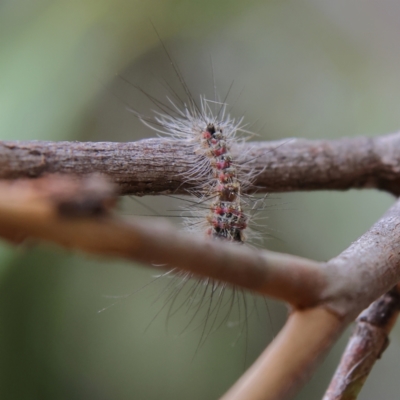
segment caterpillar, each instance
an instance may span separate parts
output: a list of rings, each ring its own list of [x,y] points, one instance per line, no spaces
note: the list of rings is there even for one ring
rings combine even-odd
[[[182,213],[185,230],[191,232],[202,232],[211,240],[227,241],[239,245],[259,239],[260,235],[254,230],[250,228],[252,215],[263,209],[265,197],[260,199],[247,194],[252,187],[253,180],[260,171],[255,171],[247,166],[248,156],[240,150],[243,143],[251,137],[252,133],[248,130],[243,117],[237,118],[231,117],[227,100],[231,87],[223,101],[219,100],[214,89],[214,100],[200,94],[198,102],[194,99],[181,73],[163,45],[185,94],[185,101],[168,85],[170,95],[162,102],[139,88],[159,110],[153,110],[153,115],[147,116],[132,110],[142,123],[150,128],[163,138],[190,144],[192,149],[193,167],[183,175],[184,181],[192,183],[188,193],[191,197]],[[166,289],[167,296],[161,309],[152,320],[150,325],[161,311],[169,306],[167,320],[186,305],[187,309],[194,309],[194,313],[183,331],[199,316],[201,320],[200,326],[202,330],[199,347],[214,329],[221,309],[229,304],[229,309],[222,321],[227,323],[233,308],[237,305],[239,309],[239,323],[243,325],[239,338],[247,326],[247,320],[256,307],[255,299],[253,309],[249,311],[245,292],[239,288],[232,288],[230,297],[227,302],[222,301],[228,285],[210,279],[192,280],[193,276],[189,273],[173,270],[156,277],[178,278],[171,280]],[[187,290],[186,297],[179,305],[177,301],[180,292]],[[271,316],[267,305],[267,315],[272,328]],[[201,317],[201,309],[205,310],[205,317]]]
[[[152,125],[149,118],[139,117],[144,123],[165,136],[169,136],[176,140],[184,140],[192,144],[194,157],[197,155],[195,165],[186,175],[184,179],[196,182],[196,187],[189,192],[197,199],[203,210],[208,208],[203,222],[193,224],[186,218],[186,230],[199,230],[203,225],[206,235],[213,239],[226,240],[232,242],[243,243],[246,238],[245,231],[248,226],[249,215],[245,213],[243,205],[244,197],[243,193],[251,183],[254,172],[246,169],[244,165],[232,155],[232,147],[247,138],[243,137],[238,138],[238,134],[246,132],[243,125],[243,117],[237,121],[227,114],[227,103],[207,100],[204,96],[200,96],[200,107],[191,99],[190,104],[183,103],[183,111],[170,99],[170,103],[176,114],[157,113],[154,119],[157,129]],[[202,219],[203,211],[196,211],[191,215]],[[218,108],[217,112],[212,112],[211,103]]]
[[[169,83],[163,85],[169,92],[163,101],[121,76],[123,81],[134,87],[147,97],[155,107],[150,115],[127,106],[141,122],[161,137],[170,140],[190,144],[192,168],[182,176],[183,181],[190,183],[191,189],[187,189],[188,199],[178,198],[187,204],[178,212],[183,218],[184,229],[189,232],[201,232],[211,240],[231,242],[236,245],[247,245],[262,237],[252,227],[255,214],[264,209],[265,197],[261,199],[248,194],[253,188],[253,180],[260,171],[255,171],[248,166],[249,157],[244,153],[241,145],[253,135],[248,129],[243,117],[235,118],[231,116],[231,109],[227,100],[232,88],[230,85],[223,101],[217,96],[214,82],[214,96],[211,100],[204,95],[198,96],[198,100],[193,96],[182,74],[160,38],[159,38],[184,94],[183,98]],[[164,299],[164,303],[148,324],[148,328],[162,311],[167,309],[167,321],[180,310],[193,311],[182,333],[197,320],[201,333],[198,347],[203,344],[210,334],[224,323],[229,326],[242,326],[237,341],[246,328],[247,338],[247,322],[253,311],[257,311],[256,301],[253,297],[254,305],[250,308],[246,293],[240,288],[229,288],[226,284],[209,279],[193,279],[192,274],[176,270],[171,264],[171,271],[154,277],[157,281],[161,278],[167,278],[168,282],[156,299]],[[267,319],[272,327],[271,317],[267,305]],[[222,317],[221,312],[224,308],[229,310]],[[151,211],[147,204],[137,201]],[[233,317],[232,310],[237,314]],[[230,296],[224,296],[228,291]]]
[[[144,124],[163,136],[179,141],[183,140],[192,144],[193,148],[193,155],[197,155],[195,165],[184,177],[187,181],[195,181],[196,187],[189,192],[198,199],[204,211],[204,205],[208,204],[208,211],[203,222],[193,224],[186,219],[186,229],[199,231],[199,227],[204,227],[205,234],[213,239],[220,239],[232,242],[242,243],[246,240],[245,230],[248,226],[249,216],[243,209],[244,198],[243,193],[251,184],[256,174],[253,170],[249,170],[240,159],[234,159],[232,152],[232,147],[239,144],[248,139],[246,127],[243,123],[243,117],[237,120],[231,117],[227,111],[228,105],[226,101],[232,86],[229,89],[225,100],[221,102],[217,98],[214,81],[214,100],[207,99],[204,95],[200,95],[200,105],[196,103],[177,65],[174,61],[154,25],[155,31],[167,57],[185,93],[187,101],[183,101],[169,85],[170,93],[175,99],[168,98],[168,105],[155,99],[140,88],[162,112],[156,111],[153,119],[134,112]],[[192,213],[192,217],[203,218],[197,213]],[[246,155],[242,154],[241,159]]]

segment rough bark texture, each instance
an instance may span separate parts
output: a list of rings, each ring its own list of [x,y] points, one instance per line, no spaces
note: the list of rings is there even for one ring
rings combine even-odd
[[[105,174],[117,184],[122,194],[132,194],[183,193],[191,186],[185,179],[185,174],[192,167],[193,147],[184,142],[172,141],[164,139],[149,139],[141,141],[125,143],[103,142],[42,142],[38,141],[26,142],[0,142],[0,179],[13,179],[25,177],[38,177],[48,173],[61,173],[83,175],[95,172]],[[232,151],[246,154],[245,166],[259,172],[254,183],[259,192],[278,192],[316,190],[344,190],[352,188],[376,188],[400,195],[400,133],[373,138],[364,137],[329,141],[317,140],[290,139],[276,142],[252,142]]]
[[[323,400],[355,400],[357,397],[376,361],[379,359],[389,343],[388,336],[398,317],[400,309],[400,287],[398,285],[370,305],[371,306],[360,315],[357,320],[357,325],[350,339],[334,377]]]
[[[192,166],[186,161],[194,156],[187,154],[193,147],[181,144],[177,148],[175,143],[162,139],[149,139],[144,141],[125,143],[103,142],[43,142],[39,141],[25,142],[0,142],[0,178],[8,179],[40,177],[48,173],[58,173],[81,176],[95,172],[106,175],[118,185],[121,194],[150,194],[175,191],[182,183],[181,174]]]
[[[354,242],[338,256],[328,261],[326,271],[330,276],[330,284],[323,296],[324,303],[332,306],[332,310],[341,315],[346,315],[351,318],[355,318],[362,310],[369,306],[372,302],[392,288],[400,279],[400,200],[398,200],[367,232]],[[356,305],[352,310],[358,314],[351,314],[351,304]]]

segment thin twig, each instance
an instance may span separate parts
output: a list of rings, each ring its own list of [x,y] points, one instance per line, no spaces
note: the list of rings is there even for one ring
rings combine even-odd
[[[400,286],[398,285],[370,305],[371,306],[360,315],[357,320],[357,325],[349,341],[340,363],[328,389],[323,400],[355,400],[363,386],[376,361],[380,358],[382,354],[389,344],[389,334],[398,318],[400,310]]]
[[[318,363],[325,355],[346,325],[344,321],[325,309],[316,307],[308,310],[294,312],[289,318],[286,324],[277,337],[246,372],[220,400],[284,400],[290,398],[296,391],[311,375]]]
[[[192,183],[185,180],[185,175],[193,166],[193,147],[184,142],[161,139],[148,139],[143,141],[124,143],[102,142],[42,142],[38,141],[24,142],[16,141],[0,142],[0,179],[11,179],[42,176],[47,173],[57,173],[72,174],[80,176],[96,172],[104,174],[117,184],[121,194],[130,194],[185,193]],[[244,164],[259,173],[255,179],[254,186],[260,192],[280,192],[314,190],[346,190],[352,188],[376,188],[388,191],[396,195],[400,195],[400,133],[371,138],[363,137],[328,141],[320,140],[290,139],[270,142],[251,142],[233,149],[233,153],[245,154]]]

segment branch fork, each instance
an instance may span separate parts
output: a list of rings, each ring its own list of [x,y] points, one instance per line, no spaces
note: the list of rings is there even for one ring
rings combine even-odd
[[[288,400],[303,384],[343,330],[366,308],[373,303],[358,319],[358,326],[324,400],[356,399],[345,395],[360,388],[374,362],[384,350],[388,334],[398,315],[400,297],[396,283],[400,281],[400,201],[396,202],[376,224],[341,254],[325,263],[265,250],[255,250],[226,243],[214,243],[202,237],[184,235],[166,223],[122,219],[112,211],[119,194],[145,194],[187,189],[188,183],[180,182],[181,171],[192,168],[185,157],[185,146],[159,139],[133,143],[1,142],[0,148],[0,236],[14,243],[30,239],[41,240],[89,253],[138,261],[145,265],[157,264],[169,269],[173,266],[199,276],[205,276],[287,302],[294,308],[287,323],[278,336],[240,380],[223,396],[223,400]],[[246,144],[250,167],[261,171],[255,183],[266,191],[365,188],[375,188],[387,190],[396,195],[400,193],[400,133],[374,138],[343,139],[336,141],[316,141],[294,140],[281,147],[279,142]],[[378,323],[372,316],[377,314],[388,316]]]

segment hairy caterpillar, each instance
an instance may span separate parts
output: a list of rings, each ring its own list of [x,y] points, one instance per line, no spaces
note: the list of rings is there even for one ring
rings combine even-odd
[[[162,135],[177,140],[183,140],[192,144],[193,148],[193,156],[197,155],[195,166],[186,174],[185,179],[196,182],[196,188],[190,192],[195,197],[199,199],[199,204],[209,208],[204,221],[194,225],[190,223],[186,224],[188,229],[204,225],[206,234],[213,239],[221,239],[233,242],[241,243],[245,241],[245,230],[248,226],[249,215],[243,211],[244,198],[243,193],[251,184],[255,176],[255,171],[247,169],[239,155],[235,160],[231,151],[233,146],[248,139],[242,134],[249,134],[243,123],[243,117],[238,119],[232,118],[227,110],[226,98],[221,103],[217,96],[214,82],[214,100],[209,100],[204,95],[200,95],[200,104],[198,104],[192,95],[179,69],[173,60],[159,34],[153,25],[153,27],[186,95],[186,102],[179,97],[171,88],[170,93],[175,100],[168,98],[167,104],[152,98],[153,102],[161,111],[156,111],[154,119],[135,113],[143,123]]]
[[[176,104],[170,101],[171,106],[176,115],[171,113],[165,114],[157,113],[154,119],[157,129],[152,125],[149,119],[139,116],[144,123],[159,132],[176,140],[184,140],[192,144],[193,154],[197,161],[194,167],[188,173],[184,178],[196,182],[196,187],[190,191],[192,196],[198,199],[198,203],[203,210],[208,209],[202,222],[192,224],[190,220],[186,220],[187,228],[197,230],[203,226],[205,233],[213,239],[221,239],[241,243],[245,240],[245,230],[248,224],[249,215],[244,212],[243,207],[244,196],[243,192],[251,183],[253,171],[247,171],[243,165],[231,154],[231,146],[238,144],[238,132],[244,132],[241,119],[237,121],[226,114],[227,104],[215,101],[211,102],[218,107],[217,115],[212,111],[210,105],[211,101],[201,95],[199,107],[191,98],[190,106],[183,102],[183,110],[179,109]],[[195,212],[193,216],[203,218]]]
[[[158,109],[153,111],[153,116],[146,116],[136,111],[132,110],[141,121],[162,137],[175,141],[184,141],[191,145],[194,162],[193,168],[184,175],[184,180],[189,181],[195,185],[188,193],[191,197],[183,213],[185,229],[189,231],[202,232],[212,240],[219,240],[243,244],[248,238],[252,240],[260,236],[248,227],[253,213],[263,208],[265,197],[260,199],[246,194],[251,186],[254,178],[258,172],[247,167],[246,155],[237,151],[241,144],[250,138],[251,134],[248,130],[243,117],[236,119],[230,115],[227,99],[231,86],[223,102],[217,97],[214,83],[214,99],[209,99],[204,95],[200,95],[197,102],[188,87],[180,71],[172,59],[161,39],[160,40],[186,97],[182,99],[168,84],[169,94],[164,101],[158,100],[140,88],[137,88],[148,97]],[[243,319],[240,323],[245,327],[249,314],[246,296],[241,289],[233,288],[228,304],[222,300],[227,286],[209,279],[192,282],[185,300],[177,306],[177,297],[192,277],[190,274],[173,270],[159,277],[179,277],[178,284],[174,281],[168,285],[169,293],[163,307],[169,306],[167,319],[184,306],[195,309],[190,322],[196,317],[202,307],[206,309],[206,314],[202,321],[202,339],[212,332],[221,308],[229,304],[229,310],[223,321],[227,321],[234,305],[242,303]]]
[[[177,141],[191,144],[193,168],[183,176],[185,181],[190,181],[192,189],[188,191],[189,198],[179,198],[185,205],[179,212],[186,230],[190,232],[202,232],[212,240],[229,241],[239,245],[261,238],[258,232],[248,227],[252,225],[253,215],[264,208],[264,198],[259,198],[246,194],[251,187],[253,179],[259,171],[255,171],[248,167],[246,155],[238,151],[242,143],[252,136],[242,117],[238,118],[231,117],[231,107],[227,100],[232,87],[229,88],[223,100],[218,99],[214,83],[214,94],[212,100],[205,95],[193,96],[180,71],[163,44],[165,51],[183,92],[183,96],[168,83],[163,85],[169,92],[163,100],[160,95],[155,96],[123,77],[121,79],[138,90],[148,98],[156,109],[150,115],[131,109],[140,121],[167,140]],[[200,344],[210,333],[223,324],[230,326],[241,326],[239,337],[247,328],[247,322],[250,315],[257,314],[254,297],[249,301],[246,294],[239,288],[229,288],[225,285],[210,279],[192,280],[192,275],[174,270],[156,277],[172,278],[160,292],[158,299],[164,299],[164,304],[151,322],[164,310],[167,310],[167,321],[179,311],[191,313],[182,332],[195,323],[202,330]],[[147,199],[137,200],[148,209]],[[154,214],[161,214],[158,209]]]

